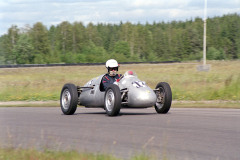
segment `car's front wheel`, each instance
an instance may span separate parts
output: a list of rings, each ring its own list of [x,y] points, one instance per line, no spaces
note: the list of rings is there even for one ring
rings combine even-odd
[[[62,89],[60,97],[60,101],[61,107],[62,112],[66,115],[70,115],[74,114],[77,108],[78,100],[78,95],[77,88],[74,84],[68,83],[69,84],[65,84]]]
[[[161,82],[157,84],[155,94],[156,92],[157,100],[157,101],[155,105],[155,109],[157,113],[161,113],[164,114],[168,112],[171,106],[172,100],[172,94],[171,89],[168,83],[164,82]]]
[[[111,84],[107,89],[105,93],[104,100],[104,105],[106,112],[108,116],[117,116],[119,114],[121,107],[121,95],[119,87],[117,85]]]

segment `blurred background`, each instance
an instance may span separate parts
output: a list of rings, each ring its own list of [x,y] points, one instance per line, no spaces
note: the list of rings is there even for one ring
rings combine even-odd
[[[22,0],[16,0],[6,1],[0,0],[0,65],[31,64],[49,64],[90,63],[104,63],[107,59],[113,58],[120,62],[153,62],[176,61],[180,63],[170,65],[154,64],[150,65],[146,64],[124,65],[120,68],[122,72],[129,69],[136,70],[140,78],[144,80],[153,88],[160,81],[168,81],[172,87],[174,100],[240,100],[240,65],[240,1],[214,1],[174,0],[170,2],[164,0],[150,1],[136,0],[131,1],[121,0],[117,1],[111,0],[94,0],[88,1],[82,0],[70,1],[42,0],[38,1]],[[81,66],[69,67],[0,69],[0,101],[26,100],[58,100],[62,85],[66,82],[73,82],[82,85],[92,78],[106,72],[103,64],[101,69],[97,66]],[[206,53],[207,63],[212,65],[209,72],[200,72],[196,70],[196,66],[202,63],[203,55],[204,11],[207,2],[207,34]]]
[[[203,47],[203,24],[205,3],[207,3],[207,60],[232,60],[239,59],[240,55],[240,1],[204,1],[184,0],[178,1],[176,0],[169,2],[165,0],[149,1],[137,0],[130,1],[122,0],[117,1],[111,0],[106,1],[100,0],[83,1],[83,0],[70,1],[60,0],[61,1],[52,0],[48,1],[44,0],[36,1],[24,0],[16,0],[6,1],[0,0],[0,64],[33,64],[66,63],[105,62],[108,58],[115,57],[121,62],[132,61],[164,61],[175,60],[179,61],[194,60],[201,60]]]

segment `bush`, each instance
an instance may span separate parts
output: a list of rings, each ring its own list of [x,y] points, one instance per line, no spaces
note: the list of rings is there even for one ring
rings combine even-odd
[[[218,50],[213,47],[210,47],[207,52],[207,55],[206,56],[208,60],[221,60],[226,58],[225,54],[223,49]]]
[[[0,56],[0,65],[1,65],[5,64],[5,60],[4,56]]]
[[[61,58],[62,62],[69,63],[76,63],[77,62],[77,58],[76,54],[74,54],[70,52],[67,53],[63,55],[62,56]]]
[[[34,64],[45,64],[45,62],[44,57],[40,54],[36,54],[34,58]]]
[[[47,64],[54,63],[60,63],[61,61],[61,57],[59,53],[55,51],[56,52],[51,52],[50,54],[46,56],[46,62]]]

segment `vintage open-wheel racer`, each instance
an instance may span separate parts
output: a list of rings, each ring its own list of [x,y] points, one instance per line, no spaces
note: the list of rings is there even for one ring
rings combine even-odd
[[[83,86],[77,86],[73,84],[69,83],[65,84],[62,89],[60,97],[60,101],[62,112],[67,115],[74,114],[77,108],[77,105],[79,105],[91,108],[101,108],[105,109],[108,116],[115,116],[119,114],[121,108],[146,108],[154,106],[157,113],[161,113],[164,114],[168,112],[171,106],[172,100],[172,93],[169,84],[165,82],[161,82],[157,84],[155,89],[152,89],[146,85],[146,83],[138,78],[135,72],[131,71],[127,71],[121,78],[119,82],[115,82],[109,86],[105,91],[102,83],[103,74],[97,77],[92,79]]]

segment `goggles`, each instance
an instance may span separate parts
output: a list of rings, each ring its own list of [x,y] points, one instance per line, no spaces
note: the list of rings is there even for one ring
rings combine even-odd
[[[109,71],[118,71],[118,67],[112,67],[114,68],[109,68]]]

